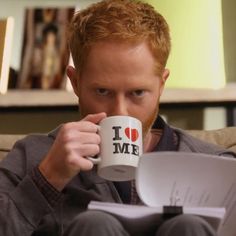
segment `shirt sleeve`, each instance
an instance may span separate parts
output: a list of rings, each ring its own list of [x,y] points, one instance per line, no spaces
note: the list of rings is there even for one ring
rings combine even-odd
[[[32,171],[30,175],[32,179],[43,195],[47,200],[48,202],[53,208],[61,201],[63,194],[50,184],[42,174],[37,166]]]
[[[10,236],[19,235],[30,236],[36,231],[44,218],[48,215],[53,213],[55,208],[51,207],[59,201],[59,193],[55,194],[54,200],[47,200],[51,198],[46,195],[36,183],[41,181],[36,182],[32,172],[34,172],[40,161],[47,151],[47,145],[49,146],[48,142],[44,141],[46,138],[43,139],[38,137],[28,138],[17,142],[4,160],[1,161],[0,166],[0,235]],[[40,146],[36,152],[35,145]]]

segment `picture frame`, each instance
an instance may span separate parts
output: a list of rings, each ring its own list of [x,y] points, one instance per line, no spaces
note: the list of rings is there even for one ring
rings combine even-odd
[[[75,9],[73,8],[26,8],[25,15],[24,36],[23,41],[21,61],[21,65],[17,81],[17,88],[22,89],[41,89],[45,90],[54,89],[65,89],[66,86],[65,75],[66,68],[68,64],[70,55],[68,46],[67,45],[67,32],[69,23],[74,13]]]

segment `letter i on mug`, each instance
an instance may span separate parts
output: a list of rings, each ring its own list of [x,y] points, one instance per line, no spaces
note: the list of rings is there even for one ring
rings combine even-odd
[[[98,164],[98,173],[102,178],[113,181],[124,181],[131,180],[135,178],[135,172],[139,162],[139,158],[143,153],[142,126],[141,122],[137,119],[133,117],[127,116],[111,116],[102,120],[99,125],[99,134],[101,137],[101,142],[100,153],[98,158],[94,158],[88,157],[94,164]]]

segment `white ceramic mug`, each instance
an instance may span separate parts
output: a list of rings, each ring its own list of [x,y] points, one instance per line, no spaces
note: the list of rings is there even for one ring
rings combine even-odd
[[[138,165],[139,159],[143,152],[142,130],[142,126],[141,122],[137,119],[133,117],[127,116],[111,116],[102,120],[99,125],[99,130],[98,132],[101,138],[100,151],[99,157],[97,158],[88,157],[94,164],[98,164],[98,175],[105,179],[112,181],[124,181],[131,180],[135,178],[135,172]]]

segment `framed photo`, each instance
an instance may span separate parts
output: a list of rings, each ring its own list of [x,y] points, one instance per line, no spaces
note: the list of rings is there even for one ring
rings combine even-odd
[[[74,13],[74,8],[31,8],[26,10],[24,36],[22,51],[21,66],[17,83],[17,88],[28,89],[64,89],[66,85],[65,76],[65,71],[69,61],[69,49],[67,45],[67,30],[69,22]]]

